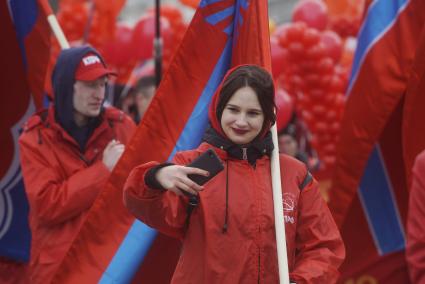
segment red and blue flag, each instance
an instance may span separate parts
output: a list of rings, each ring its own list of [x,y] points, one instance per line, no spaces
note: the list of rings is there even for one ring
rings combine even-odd
[[[28,223],[28,204],[25,194],[19,161],[19,156],[17,140],[22,126],[26,120],[37,108],[41,107],[46,73],[49,59],[50,31],[46,18],[36,0],[11,0],[0,3],[0,21],[2,29],[2,51],[0,55],[2,68],[1,85],[3,97],[0,114],[1,147],[0,172],[0,255],[19,261],[28,261],[30,249],[30,233]]]
[[[114,170],[107,185],[89,212],[85,223],[56,275],[55,281],[62,283],[84,282],[91,283],[128,283],[139,269],[147,271],[144,267],[156,256],[158,263],[149,273],[138,275],[140,281],[148,283],[159,283],[165,273],[170,276],[163,282],[168,284],[179,252],[178,243],[168,250],[164,249],[166,243],[155,245],[159,237],[155,231],[130,216],[122,203],[122,187],[131,169],[139,164],[154,160],[161,161],[171,159],[176,152],[197,147],[200,142],[207,123],[209,102],[228,69],[236,65],[250,63],[260,65],[271,71],[267,1],[259,0],[202,0],[182,41],[174,56],[151,104],[132,139],[126,147],[126,151]]]
[[[342,273],[341,283],[409,283],[404,255],[405,243],[405,226],[408,196],[407,183],[404,167],[402,136],[403,107],[407,85],[411,75],[412,65],[418,45],[419,38],[425,22],[425,2],[418,0],[376,0],[370,4],[358,37],[358,44],[355,55],[352,73],[347,93],[348,97],[341,129],[341,136],[337,152],[336,170],[330,195],[330,206],[336,220],[340,227],[347,251],[346,260],[341,269]]]

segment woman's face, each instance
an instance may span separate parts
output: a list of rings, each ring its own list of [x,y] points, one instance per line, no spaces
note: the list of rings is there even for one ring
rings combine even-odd
[[[261,132],[264,120],[264,115],[255,92],[251,87],[242,87],[236,91],[227,103],[223,111],[221,119],[221,126],[225,134],[233,143],[241,145],[249,143]]]

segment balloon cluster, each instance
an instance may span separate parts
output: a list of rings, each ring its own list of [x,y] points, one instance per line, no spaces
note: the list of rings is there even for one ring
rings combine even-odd
[[[124,5],[125,1],[119,0],[105,0],[92,2],[83,0],[77,1],[71,1],[67,0],[60,3],[57,17],[66,37],[72,44],[89,43],[101,52],[110,66],[116,69],[118,74],[117,81],[119,83],[125,84],[133,70],[137,65],[153,58],[154,54],[155,22],[155,16],[154,9],[150,9],[144,13],[133,27],[117,22],[117,17],[123,5],[116,3],[119,2]],[[172,5],[161,5],[160,30],[162,41],[162,57],[164,69],[166,68],[175,49],[182,38],[187,27],[183,20],[183,16],[178,8]],[[54,46],[53,56],[56,57],[60,49],[57,43],[53,40]],[[111,25],[112,22],[112,27],[106,27]]]
[[[337,32],[331,29],[327,6],[322,0],[302,0],[295,6],[292,16],[292,22],[276,27],[271,37],[272,69],[278,87],[286,90],[291,98],[287,102],[294,105],[285,108],[289,110],[294,109],[298,118],[302,120],[309,130],[311,135],[311,146],[317,151],[323,171],[331,171],[334,164],[339,131],[344,108],[345,98],[344,94],[348,83],[348,75],[353,57],[353,50],[347,47],[346,39],[341,37]],[[278,112],[277,120],[286,121],[286,116],[283,120]],[[278,125],[278,130],[282,129],[282,125]]]

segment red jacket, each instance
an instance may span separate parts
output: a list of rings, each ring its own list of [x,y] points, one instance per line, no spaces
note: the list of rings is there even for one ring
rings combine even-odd
[[[81,154],[78,144],[63,129],[54,119],[54,110],[51,106],[45,119],[38,115],[31,117],[24,127],[24,131],[19,140],[22,169],[25,187],[30,207],[30,214],[29,218],[32,237],[30,268],[30,275],[31,283],[49,283],[56,270],[66,253],[81,225],[88,210],[91,206],[107,180],[110,173],[102,161],[103,151],[105,147],[112,139],[116,139],[123,143],[127,143],[135,128],[135,124],[122,112],[113,108],[106,108],[101,124],[94,131],[87,144],[85,153]]]
[[[416,159],[413,169],[413,176],[411,189],[410,191],[408,216],[407,223],[407,244],[406,253],[410,276],[412,283],[425,283],[425,212],[424,208],[425,202],[425,151],[423,151]]]
[[[187,164],[209,148],[213,148],[224,162],[225,169],[205,185],[205,189],[200,194],[200,204],[192,212],[188,229],[184,230],[187,213],[187,197],[179,197],[172,192],[148,188],[143,181],[146,171],[159,163],[152,162],[139,166],[132,171],[125,186],[124,197],[126,205],[134,215],[148,225],[167,235],[182,239],[183,243],[181,255],[171,283],[278,283],[277,259],[270,168],[270,159],[266,155],[257,160],[255,169],[245,160],[238,160],[228,157],[226,152],[203,142],[197,150],[177,153],[174,159],[175,164]],[[302,163],[285,155],[280,156],[285,219],[286,237],[290,278],[297,283],[335,283],[338,276],[337,269],[343,260],[345,253],[343,243],[330,213],[318,190],[317,182],[309,178],[306,168]],[[228,182],[229,191],[228,202],[228,232],[222,232],[226,208],[226,178]],[[226,177],[227,166],[230,169]]]

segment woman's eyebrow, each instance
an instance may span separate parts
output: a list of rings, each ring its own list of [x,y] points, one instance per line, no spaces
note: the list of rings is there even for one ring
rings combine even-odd
[[[248,109],[248,111],[253,111],[262,113],[263,112],[262,109],[253,108],[249,108],[251,109]],[[240,107],[239,105],[236,105],[228,103],[226,106],[227,107],[241,108]]]

